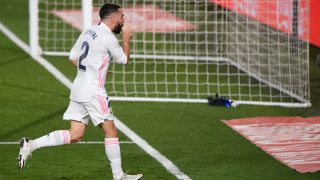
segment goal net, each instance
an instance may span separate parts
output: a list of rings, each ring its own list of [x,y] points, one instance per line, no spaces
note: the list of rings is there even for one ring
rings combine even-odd
[[[43,55],[66,56],[79,35],[82,29],[90,24],[96,24],[99,20],[98,11],[100,6],[106,2],[113,2],[121,5],[126,19],[126,23],[130,24],[134,31],[131,42],[131,63],[125,66],[111,65],[109,77],[106,84],[108,95],[119,100],[152,101],[201,102],[206,102],[207,97],[217,94],[224,96],[240,104],[253,104],[301,107],[310,106],[309,77],[309,64],[308,60],[309,46],[308,40],[309,30],[308,22],[309,4],[308,0],[205,0],[201,1],[187,0],[115,0],[111,1],[95,0],[29,0],[36,2],[35,6],[39,11],[32,21],[34,28],[30,40],[38,53]],[[89,3],[84,6],[83,2]]]

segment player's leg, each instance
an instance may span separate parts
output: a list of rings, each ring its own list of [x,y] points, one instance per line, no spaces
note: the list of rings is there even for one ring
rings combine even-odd
[[[33,140],[31,140],[27,138],[22,138],[20,142],[20,149],[19,154],[17,159],[18,161],[18,168],[23,169],[26,161],[33,151],[34,151],[40,148],[53,146],[57,146],[61,145],[68,144],[80,141],[83,136],[85,132],[86,128],[87,125],[81,122],[74,121],[70,121],[70,129],[68,130],[57,130],[52,132],[48,134]]]
[[[57,130],[52,132],[48,134],[33,140],[30,140],[29,144],[32,150],[33,151],[37,150],[37,149],[45,147],[55,146],[73,143],[79,142],[85,133],[86,127],[87,125],[81,122],[76,121],[72,120],[74,121],[70,121],[70,129],[68,130]]]
[[[108,158],[109,159],[112,172],[114,178],[116,179],[116,178],[120,179],[123,175],[124,174],[122,169],[121,160],[120,143],[119,145],[118,133],[113,121],[114,120],[107,120],[100,124],[99,126],[102,130],[105,136],[104,142],[105,144],[105,151]]]
[[[80,104],[70,101],[70,105],[64,115],[64,119],[70,120],[70,130],[57,130],[52,132],[48,134],[33,140],[24,137],[20,141],[20,150],[17,158],[18,162],[18,166],[21,170],[24,168],[26,161],[32,152],[40,148],[46,147],[55,146],[66,144],[70,144],[72,142],[76,142],[80,141],[84,134],[87,126],[88,120],[88,114],[85,110]],[[78,120],[71,120],[76,119]]]
[[[116,180],[124,179],[133,180],[139,180],[142,176],[141,174],[137,175],[128,175],[124,174],[122,169],[121,162],[121,157],[120,146],[118,136],[118,132],[113,121],[114,117],[113,116],[112,111],[108,97],[102,96],[96,96],[86,107],[92,121],[95,126],[99,126],[102,130],[105,136],[104,143],[105,141],[105,151],[108,158],[110,162],[111,168],[113,174],[113,178]]]
[[[70,137],[70,141],[71,143],[75,143],[80,142],[84,135],[87,127],[87,124],[78,121],[72,120],[70,124],[71,125],[69,131]]]
[[[120,180],[124,179],[131,180],[137,180],[141,178],[143,174],[132,175],[128,175],[123,173],[121,163],[121,156],[120,145],[118,137],[118,132],[114,124],[114,120],[107,120],[105,121],[99,125],[104,133],[105,137],[105,148],[106,154],[110,162],[114,180]]]
[[[75,101],[70,101],[68,108],[64,114],[63,119],[65,120],[69,120],[70,122],[70,129],[68,130],[60,130],[54,131],[46,135],[31,141],[31,147],[33,151],[40,148],[52,146],[56,146],[66,144],[74,143],[80,141],[84,134],[89,120],[88,113],[81,103],[73,102]]]
[[[22,169],[24,168],[26,161],[33,151],[37,150],[37,149],[45,147],[56,146],[66,144],[70,144],[70,142],[76,142],[80,141],[84,134],[85,132],[86,126],[87,125],[80,122],[75,121],[71,121],[71,126],[70,130],[57,130],[52,132],[48,134],[33,140],[31,140],[25,137],[20,140],[20,150],[17,159],[19,168]]]

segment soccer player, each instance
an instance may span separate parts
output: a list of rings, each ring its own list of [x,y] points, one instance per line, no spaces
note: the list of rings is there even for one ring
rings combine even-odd
[[[95,126],[99,126],[102,130],[105,136],[104,142],[106,155],[109,159],[114,180],[138,180],[143,176],[142,174],[132,175],[125,174],[122,169],[121,162],[121,156],[117,130],[114,124],[112,111],[109,100],[105,88],[105,82],[108,70],[109,64],[113,61],[120,64],[127,64],[129,59],[130,51],[130,38],[132,33],[130,27],[124,24],[124,17],[121,6],[116,4],[106,3],[100,9],[99,13],[101,20],[99,24],[84,30],[79,37],[70,52],[69,58],[69,62],[77,67],[77,75],[73,83],[70,95],[70,102],[69,106],[64,114],[63,119],[70,121],[70,130],[58,130],[33,140],[31,140],[25,137],[20,140],[20,150],[17,158],[19,168],[23,169],[28,158],[32,152],[40,148],[79,142],[83,136],[90,120]],[[122,48],[114,34],[119,34],[122,30]]]

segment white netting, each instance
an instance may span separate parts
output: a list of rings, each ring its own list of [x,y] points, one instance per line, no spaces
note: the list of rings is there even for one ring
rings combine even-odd
[[[110,96],[121,97],[162,98],[185,99],[205,99],[210,95],[219,94],[245,103],[249,102],[284,103],[308,103],[310,99],[309,90],[308,59],[308,42],[304,41],[308,36],[308,14],[309,4],[307,0],[215,0],[205,1],[183,0],[170,1],[166,0],[115,0],[111,1],[122,5],[128,23],[132,25],[135,32],[132,38],[131,49],[132,56],[130,64],[126,66],[115,65],[111,67],[110,77],[106,86]],[[82,27],[81,19],[81,0],[39,0],[39,30],[40,46],[45,54],[67,54],[79,34]],[[99,20],[97,14],[99,6],[105,1],[94,0],[93,25]],[[258,7],[254,13],[250,7],[254,5]],[[282,26],[277,26],[283,21],[289,23]],[[263,19],[262,15],[269,16]],[[266,8],[261,7],[268,4]]]

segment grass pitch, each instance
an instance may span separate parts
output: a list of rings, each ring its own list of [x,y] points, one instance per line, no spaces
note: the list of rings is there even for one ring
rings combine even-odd
[[[320,115],[320,69],[315,66],[315,56],[320,53],[319,48],[311,46],[310,51],[310,71],[312,107],[306,108],[288,108],[242,105],[236,108],[211,107],[206,104],[174,103],[120,102],[112,102],[112,106],[116,116],[170,160],[183,172],[193,179],[236,179],[284,179],[315,180],[320,178],[320,172],[301,174],[287,167],[268,155],[223,124],[220,120],[246,117],[265,116],[300,116],[307,117]],[[57,129],[64,129],[69,127],[68,122],[62,121],[62,116],[68,105],[69,90],[61,84],[50,74],[4,36],[0,33],[0,116],[0,141],[16,141],[23,136],[35,138]],[[0,179],[111,179],[111,172],[104,151],[103,145],[72,145],[41,149],[33,154],[24,171],[18,170],[15,159],[19,149],[18,145],[2,145],[0,147]],[[134,144],[121,144],[124,169],[132,173],[142,172],[147,180],[152,179],[176,179],[155,160]],[[28,32],[27,28],[28,16],[26,0],[2,0],[0,8],[0,21],[6,25],[22,39],[27,42]],[[67,59],[62,57],[50,57],[49,61],[53,64],[72,80],[75,74],[75,69],[67,63]],[[103,136],[99,129],[90,126],[85,137],[84,141],[103,141]],[[125,141],[130,140],[120,133],[120,140]]]

